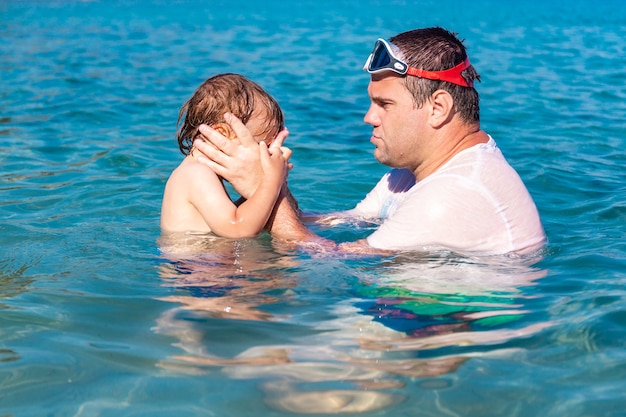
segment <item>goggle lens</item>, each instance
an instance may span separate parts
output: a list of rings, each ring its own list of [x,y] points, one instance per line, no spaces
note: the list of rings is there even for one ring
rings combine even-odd
[[[372,58],[369,66],[369,70],[373,71],[385,68],[390,64],[391,60],[390,56],[385,46],[382,42],[378,41],[372,53]]]
[[[363,69],[370,73],[374,73],[386,70],[390,70],[402,75],[406,74],[408,66],[403,62],[394,56],[391,50],[391,46],[383,39],[378,39],[373,50],[368,59]]]

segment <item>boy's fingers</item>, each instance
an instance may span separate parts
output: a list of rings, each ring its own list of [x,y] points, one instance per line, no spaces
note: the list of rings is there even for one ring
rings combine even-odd
[[[272,148],[276,148],[276,147],[280,148],[284,142],[284,140],[288,137],[289,133],[288,129],[285,127],[284,129],[279,132],[277,136],[274,140],[271,145]]]
[[[271,157],[271,153],[268,148],[265,142],[260,142],[259,145],[260,156],[261,164],[264,165]]]
[[[282,155],[285,160],[289,160],[292,155],[292,151],[290,148],[282,146],[280,149],[282,153]]]

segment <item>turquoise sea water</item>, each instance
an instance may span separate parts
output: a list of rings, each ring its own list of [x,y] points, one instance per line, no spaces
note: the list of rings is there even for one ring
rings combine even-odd
[[[234,1],[75,2],[3,1],[0,8],[0,416],[267,416],[348,414],[370,416],[626,416],[626,153],[626,5],[621,1],[436,2],[432,1]],[[483,128],[492,135],[526,183],[539,208],[549,240],[544,259],[534,265],[466,259],[438,253],[381,258],[356,258],[308,254],[273,246],[268,236],[242,241],[188,240],[186,255],[163,257],[158,224],[161,194],[168,174],[182,160],[173,135],[179,107],[205,78],[219,72],[239,72],[259,82],[278,99],[286,113],[295,168],[290,174],[290,186],[305,211],[320,212],[351,208],[387,169],[373,159],[368,127],[361,120],[369,104],[362,65],[375,39],[413,28],[440,24],[461,34],[479,74]],[[318,232],[338,240],[354,240],[372,232],[365,226],[349,225]]]

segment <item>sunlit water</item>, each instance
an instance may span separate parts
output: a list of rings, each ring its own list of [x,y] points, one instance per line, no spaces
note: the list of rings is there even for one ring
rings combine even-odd
[[[0,12],[0,416],[266,416],[342,414],[408,416],[625,416],[626,368],[626,154],[626,6],[620,1],[490,2],[326,1],[190,2],[1,2]],[[185,242],[160,239],[159,216],[161,194],[168,174],[182,160],[174,138],[177,110],[205,78],[219,72],[239,72],[259,82],[278,99],[286,114],[294,165],[289,182],[304,211],[322,212],[353,207],[386,170],[372,156],[369,127],[361,121],[367,107],[367,76],[360,69],[376,38],[430,24],[459,31],[483,80],[479,85],[483,124],[524,179],[540,210],[549,241],[543,259],[533,265],[505,259],[467,259],[444,253],[358,258],[307,253],[273,245],[268,236],[242,241],[211,240],[191,235]],[[344,225],[336,229],[315,228],[320,234],[342,241],[364,237],[373,229],[362,225]]]

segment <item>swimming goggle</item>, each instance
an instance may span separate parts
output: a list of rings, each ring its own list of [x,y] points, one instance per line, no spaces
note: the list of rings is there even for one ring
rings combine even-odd
[[[366,71],[370,73],[376,73],[384,71],[391,71],[403,75],[409,75],[432,80],[439,80],[448,82],[465,87],[472,87],[474,83],[468,83],[460,74],[470,66],[469,57],[459,64],[449,69],[440,71],[429,71],[413,68],[408,65],[393,54],[391,44],[383,39],[379,38],[376,43],[363,68]]]

